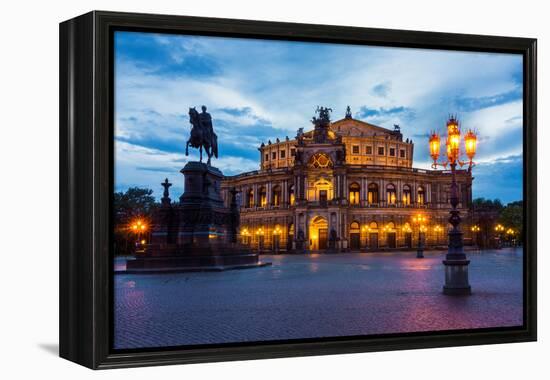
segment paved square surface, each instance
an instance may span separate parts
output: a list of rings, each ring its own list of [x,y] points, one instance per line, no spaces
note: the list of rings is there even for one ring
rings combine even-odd
[[[235,271],[168,274],[115,274],[115,348],[132,348],[325,337],[512,326],[522,325],[522,250],[520,248],[468,253],[470,260],[470,279],[473,295],[464,297],[445,296],[441,293],[444,277],[442,252],[427,252],[425,259],[415,259],[415,252],[364,254],[262,256],[262,261],[271,261],[273,266]]]

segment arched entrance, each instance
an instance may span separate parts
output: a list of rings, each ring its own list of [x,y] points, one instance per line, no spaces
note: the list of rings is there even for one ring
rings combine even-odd
[[[394,222],[390,222],[385,226],[384,230],[386,231],[386,235],[387,247],[390,248],[396,248],[396,235],[395,224]]]
[[[350,225],[350,249],[353,250],[359,250],[360,248],[360,225],[357,221],[353,221]]]
[[[309,236],[310,250],[326,250],[328,245],[328,224],[327,219],[321,216],[317,216],[311,220],[309,228]]]
[[[369,234],[369,238],[368,236],[369,244],[369,249],[374,251],[378,249],[379,244],[378,243],[378,226],[377,222],[374,221],[369,224],[369,230],[368,228]]]

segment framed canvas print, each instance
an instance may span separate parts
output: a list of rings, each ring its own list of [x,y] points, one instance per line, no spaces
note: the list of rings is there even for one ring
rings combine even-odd
[[[536,340],[536,39],[467,35],[127,13],[92,12],[60,24],[60,356],[91,368],[104,368],[530,341]]]

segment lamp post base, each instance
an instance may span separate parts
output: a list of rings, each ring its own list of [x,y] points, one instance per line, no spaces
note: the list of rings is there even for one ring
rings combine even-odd
[[[442,260],[445,267],[445,284],[443,287],[443,293],[446,295],[471,295],[471,289],[468,278],[468,266],[470,261],[466,259],[452,259],[447,256],[446,260]]]

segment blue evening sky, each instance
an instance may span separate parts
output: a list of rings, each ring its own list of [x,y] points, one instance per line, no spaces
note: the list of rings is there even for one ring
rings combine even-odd
[[[399,124],[404,137],[412,138],[415,144],[414,167],[429,168],[428,133],[432,130],[445,131],[445,121],[450,113],[458,114],[463,129],[475,129],[479,135],[477,165],[474,169],[474,197],[499,198],[505,203],[522,199],[522,55],[328,44],[127,32],[115,32],[115,189],[121,192],[132,186],[152,188],[157,199],[162,193],[160,183],[166,177],[173,183],[172,198],[177,199],[183,190],[183,177],[179,172],[186,162],[198,159],[198,151],[190,148],[190,157],[185,157],[185,144],[189,135],[188,108],[207,104],[218,137],[220,158],[213,163],[227,175],[259,169],[258,146],[269,139],[294,137],[298,128],[312,129],[310,121],[318,104],[333,108],[332,120],[344,117],[346,105],[350,105],[355,118],[392,129],[394,124]]]

